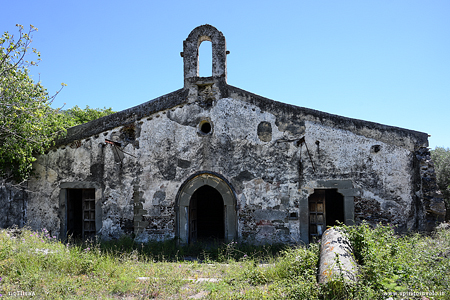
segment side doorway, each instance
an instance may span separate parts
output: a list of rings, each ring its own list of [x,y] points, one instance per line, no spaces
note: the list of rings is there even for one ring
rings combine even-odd
[[[86,239],[95,236],[96,232],[95,219],[95,189],[67,189],[67,236],[71,236],[76,239]]]
[[[338,193],[337,189],[316,189],[313,194],[309,196],[308,200],[309,222],[309,242],[320,239],[327,226],[333,226],[338,224],[338,222],[345,223],[344,212],[344,196]]]

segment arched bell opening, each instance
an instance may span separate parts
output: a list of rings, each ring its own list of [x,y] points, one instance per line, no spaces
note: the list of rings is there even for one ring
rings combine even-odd
[[[212,75],[212,42],[207,40],[200,42],[200,44],[198,50],[198,60],[197,64],[198,72],[199,77],[211,77]]]
[[[185,86],[186,88],[188,85],[189,79],[195,79],[199,77],[199,50],[204,41],[209,41],[206,43],[211,45],[211,70],[211,77],[219,78],[226,83],[227,72],[226,67],[226,57],[229,52],[226,49],[226,42],[223,34],[213,26],[207,24],[194,28],[183,43],[183,52],[180,53],[183,58]],[[202,51],[205,46],[203,44]],[[208,68],[210,67],[206,66],[204,67]]]

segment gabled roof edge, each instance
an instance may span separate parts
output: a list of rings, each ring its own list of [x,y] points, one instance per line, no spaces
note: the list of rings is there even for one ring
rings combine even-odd
[[[225,84],[226,86],[228,97],[233,97],[233,94],[238,95],[240,99],[247,102],[255,105],[266,111],[277,114],[277,112],[291,114],[293,118],[298,118],[309,121],[325,124],[341,129],[350,131],[358,134],[368,136],[361,131],[365,126],[383,132],[389,132],[394,133],[399,136],[404,136],[411,137],[414,141],[416,147],[428,146],[428,134],[426,133],[393,126],[336,115],[316,110],[293,105],[266,98],[231,85]],[[188,102],[188,89],[183,88],[122,111],[68,129],[66,137],[55,140],[55,146],[65,145],[74,141],[89,137],[114,128],[132,123],[142,118],[150,115]]]
[[[76,126],[69,128],[65,137],[55,141],[55,146],[65,145],[74,141],[89,137],[114,128],[132,123],[144,117],[152,114],[187,102],[188,89],[180,89],[146,102],[142,104],[129,108],[107,116]]]
[[[363,126],[378,130],[382,132],[391,132],[401,136],[407,136],[413,138],[414,141],[417,148],[422,147],[428,147],[428,134],[423,132],[416,131],[399,127],[392,126],[364,120],[351,118],[332,114],[316,110],[293,105],[266,98],[239,88],[227,84],[229,97],[233,97],[233,93],[242,97],[246,101],[257,106],[266,111],[270,112],[274,112],[278,111],[286,113],[291,113],[294,117],[303,118],[304,120],[331,125],[335,126],[337,128],[350,131],[361,135],[368,136],[362,133]]]

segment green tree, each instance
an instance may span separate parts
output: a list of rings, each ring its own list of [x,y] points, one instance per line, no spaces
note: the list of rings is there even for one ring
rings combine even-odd
[[[104,107],[103,109],[98,108],[92,109],[87,104],[86,108],[82,109],[76,105],[69,109],[62,111],[65,116],[65,125],[67,128],[89,122],[89,121],[93,120],[115,113],[112,108],[108,108]]]
[[[431,150],[431,156],[434,163],[438,187],[442,191],[443,195],[446,202],[447,211],[447,215],[446,220],[450,217],[449,213],[450,203],[450,149],[442,147],[437,147],[433,150]]]
[[[54,99],[66,84],[62,83],[62,88],[51,97],[40,82],[34,82],[29,75],[29,67],[36,66],[40,61],[40,53],[35,49],[30,47],[32,40],[32,34],[38,30],[32,24],[26,33],[22,25],[16,25],[18,29],[18,38],[6,32],[0,37],[0,177],[20,181],[25,180],[30,174],[35,156],[42,153],[54,144],[55,138],[65,133],[66,129],[113,113],[112,108],[94,109],[87,107],[83,109],[76,106],[67,110],[53,109],[51,105]],[[32,52],[36,60],[27,61],[26,57]]]
[[[22,25],[16,25],[18,29],[18,38],[6,32],[0,37],[0,176],[4,178],[13,178],[19,181],[27,178],[31,171],[32,162],[35,160],[34,155],[41,153],[52,144],[55,137],[65,131],[64,120],[58,110],[51,107],[51,103],[56,95],[50,96],[40,82],[35,82],[30,78],[28,68],[37,65],[40,60],[40,53],[32,47],[32,52],[37,59],[33,61],[25,60],[30,52],[30,45],[32,41],[32,33],[38,30],[32,24],[26,33]]]

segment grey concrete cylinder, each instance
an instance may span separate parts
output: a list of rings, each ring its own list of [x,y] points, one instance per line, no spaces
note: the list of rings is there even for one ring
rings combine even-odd
[[[320,283],[325,283],[336,280],[341,280],[349,282],[352,282],[357,280],[358,267],[353,255],[350,243],[340,230],[333,228],[328,228],[322,236],[319,268],[318,281]]]

